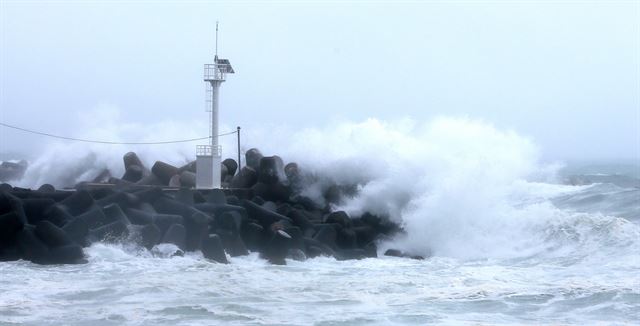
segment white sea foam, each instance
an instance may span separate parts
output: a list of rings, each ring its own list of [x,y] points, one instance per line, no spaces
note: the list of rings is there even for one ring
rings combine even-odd
[[[232,258],[229,266],[205,261],[199,253],[189,253],[183,257],[163,258],[154,257],[146,251],[120,245],[95,244],[87,249],[90,263],[82,265],[37,266],[27,261],[0,263],[0,286],[4,294],[0,298],[0,322],[30,325],[163,325],[262,324],[297,325],[326,324],[532,324],[556,324],[633,323],[638,321],[640,286],[634,273],[640,265],[632,260],[558,259],[507,261],[498,260],[466,261],[438,256],[424,261],[386,257],[356,261],[339,261],[329,258],[316,258],[303,262],[287,261],[287,266],[273,266],[254,255]]]

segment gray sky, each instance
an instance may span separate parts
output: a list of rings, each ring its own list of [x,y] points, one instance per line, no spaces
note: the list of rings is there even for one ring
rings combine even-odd
[[[229,58],[237,73],[224,84],[221,102],[222,125],[247,129],[284,124],[287,128],[322,127],[339,120],[361,121],[371,117],[388,121],[406,118],[424,122],[436,116],[463,116],[486,121],[501,129],[511,129],[534,140],[542,149],[546,159],[640,158],[640,4],[636,1],[553,1],[407,2],[283,2],[179,2],[141,1],[109,3],[105,1],[0,1],[0,121],[34,129],[71,136],[82,134],[80,122],[91,118],[105,106],[119,110],[119,119],[135,125],[168,121],[203,121],[184,135],[206,134],[202,64],[212,62],[215,20],[221,20],[220,56]],[[36,151],[44,147],[44,139],[0,128],[0,151]],[[167,139],[161,129],[155,139]]]

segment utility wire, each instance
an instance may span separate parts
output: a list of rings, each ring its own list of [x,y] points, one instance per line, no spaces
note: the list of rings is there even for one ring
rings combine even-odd
[[[55,138],[67,140],[83,142],[104,144],[121,145],[151,145],[162,144],[181,143],[209,139],[209,136],[205,137],[186,139],[166,141],[150,142],[119,142],[111,141],[93,140],[77,138],[61,136],[37,131],[32,130],[15,126],[0,122],[0,126],[1,126],[39,135]],[[220,137],[237,133],[237,131],[233,131],[217,135]]]

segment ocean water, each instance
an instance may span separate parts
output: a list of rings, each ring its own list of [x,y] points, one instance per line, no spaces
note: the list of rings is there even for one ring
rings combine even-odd
[[[145,250],[122,244],[95,244],[86,250],[90,263],[83,265],[41,266],[23,261],[0,264],[0,325],[189,325],[222,324],[290,325],[417,324],[433,323],[442,324],[637,324],[640,320],[640,225],[634,220],[595,213],[584,213],[563,209],[567,214],[561,224],[550,223],[541,227],[539,235],[549,246],[531,256],[499,259],[465,259],[437,256],[423,261],[389,257],[351,261],[337,261],[331,258],[315,258],[304,262],[288,261],[286,266],[273,266],[254,255],[232,258],[230,265],[222,265],[207,261],[198,253],[189,253],[185,257],[159,258]],[[603,185],[591,185],[557,197],[565,206],[569,198],[581,199]]]
[[[303,190],[311,198],[329,184],[358,184],[357,191],[334,206],[355,215],[367,211],[385,214],[403,225],[406,233],[379,244],[380,253],[387,248],[397,248],[416,254],[434,253],[430,259],[416,260],[388,257],[350,261],[321,257],[301,262],[288,260],[286,266],[272,266],[254,254],[230,259],[231,264],[223,265],[206,261],[198,251],[181,257],[163,258],[129,244],[95,244],[85,250],[90,263],[82,265],[41,266],[24,261],[0,263],[0,325],[268,325],[446,324],[451,325],[640,325],[640,192],[637,165],[608,164],[588,170],[539,163],[535,146],[526,138],[476,122],[463,120],[441,120],[406,136],[406,125],[390,126],[375,121],[339,127],[332,133],[305,131],[307,147],[323,152],[322,160],[308,153],[300,156],[302,145],[293,143],[283,157],[315,172],[308,187]],[[41,170],[27,171],[27,179],[42,181]],[[386,155],[378,160],[360,159],[384,151]],[[46,166],[43,160],[34,166]]]

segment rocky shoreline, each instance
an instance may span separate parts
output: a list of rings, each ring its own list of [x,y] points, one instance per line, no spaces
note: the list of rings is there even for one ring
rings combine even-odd
[[[97,242],[133,242],[152,251],[158,247],[169,243],[173,255],[180,255],[187,251],[201,251],[205,258],[221,263],[228,263],[227,256],[242,256],[254,251],[273,264],[286,264],[285,259],[301,260],[318,256],[330,256],[340,260],[378,257],[378,242],[401,232],[401,228],[384,217],[366,213],[361,216],[349,216],[345,211],[332,211],[330,203],[343,195],[338,187],[330,187],[323,195],[328,203],[322,206],[298,193],[305,180],[295,163],[284,164],[279,156],[263,156],[258,149],[251,149],[246,154],[247,165],[238,171],[238,163],[232,159],[225,159],[221,165],[223,189],[195,190],[195,166],[194,161],[179,168],[157,160],[150,170],[144,166],[136,154],[131,152],[124,155],[125,174],[120,178],[113,178],[107,170],[90,182],[79,183],[73,190],[58,190],[47,183],[36,190],[14,187],[5,183],[0,186],[0,261],[25,260],[40,264],[69,264],[86,262],[83,248]],[[390,249],[384,254],[419,259],[424,257],[407,255],[398,250]]]

